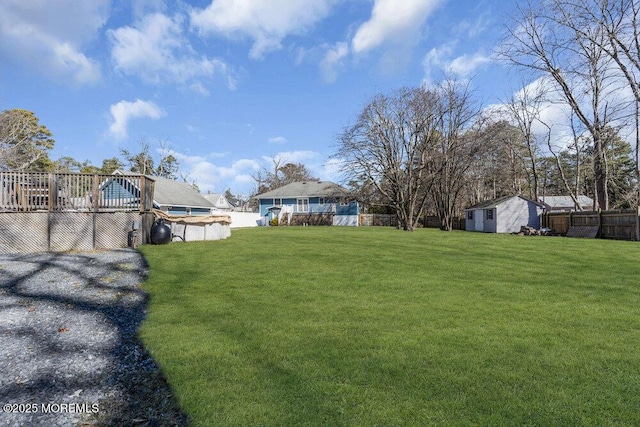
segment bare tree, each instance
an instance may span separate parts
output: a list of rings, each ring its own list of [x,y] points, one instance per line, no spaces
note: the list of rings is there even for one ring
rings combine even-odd
[[[41,164],[50,163],[47,152],[52,149],[55,142],[50,131],[45,126],[40,124],[38,119],[33,112],[20,109],[13,109],[0,112],[0,170],[42,170]]]
[[[439,95],[437,91],[424,88],[403,88],[390,95],[377,95],[364,107],[355,124],[345,129],[338,139],[338,148],[334,157],[343,163],[343,172],[347,177],[355,180],[362,179],[374,186],[377,192],[383,196],[395,210],[399,225],[403,230],[412,231],[424,209],[434,177],[438,171],[434,162],[438,144],[442,141],[439,124],[442,120]]]
[[[521,141],[515,141],[522,145],[526,155],[521,159],[528,165],[529,187],[529,197],[534,200],[538,201],[540,190],[540,174],[538,160],[542,144],[550,138],[551,130],[549,126],[542,121],[541,115],[543,107],[548,98],[546,88],[541,84],[531,86],[523,85],[522,89],[511,97],[509,101],[505,104],[510,118],[516,125],[520,131],[521,135]],[[540,125],[537,130],[534,127],[541,124],[545,131],[540,132]]]
[[[459,209],[458,203],[468,180],[468,173],[479,149],[480,141],[476,132],[472,132],[471,126],[478,117],[479,109],[472,100],[468,85],[447,78],[438,89],[439,108],[438,113],[439,118],[436,129],[436,134],[440,136],[433,159],[435,164],[432,168],[432,172],[438,171],[434,175],[431,196],[438,216],[441,222],[441,229],[451,231],[453,227],[453,219]]]
[[[161,156],[157,166],[154,172],[155,175],[164,178],[176,180],[179,174],[180,163],[174,155],[174,151],[171,149],[171,145],[169,141],[166,140],[159,143],[159,152]]]
[[[150,142],[143,138],[140,142],[140,151],[137,153],[133,153],[126,149],[120,148],[120,155],[128,165],[130,171],[146,175],[157,176],[169,179],[177,180],[179,176],[184,178],[180,170],[179,160],[174,156],[168,141],[162,141],[158,143],[160,156],[156,165],[152,151]],[[184,179],[185,183],[188,180]]]
[[[314,177],[307,167],[301,163],[285,163],[283,159],[275,157],[272,161],[272,169],[263,168],[257,171],[252,177],[257,185],[253,194],[258,194],[281,187],[294,182],[303,181],[316,181],[319,179]]]
[[[555,91],[570,108],[593,141],[595,156],[594,161],[595,193],[598,208],[608,209],[607,176],[602,137],[602,132],[616,117],[616,107],[612,102],[611,94],[615,92],[615,86],[620,80],[612,65],[612,60],[603,47],[608,36],[602,27],[597,25],[590,25],[579,30],[573,20],[575,16],[572,11],[570,1],[555,0],[550,2],[525,3],[519,10],[519,15],[508,29],[508,36],[503,45],[503,54],[506,59],[518,66],[534,71],[537,75],[548,76],[554,84]]]
[[[481,148],[477,152],[468,173],[470,183],[466,197],[466,202],[471,205],[490,199],[510,194],[523,194],[528,187],[529,183],[526,161],[526,152],[522,145],[522,135],[520,129],[508,122],[499,111],[489,111],[478,121],[483,125],[477,127],[476,134]]]
[[[145,140],[140,140],[140,152],[136,153],[133,153],[126,149],[122,148],[120,150],[120,156],[127,162],[129,170],[132,172],[139,173],[145,175],[153,175],[155,169],[153,157],[150,151],[150,143]]]
[[[556,9],[563,10],[566,24],[582,37],[598,45],[614,62],[626,80],[635,100],[633,110],[635,128],[634,133],[635,145],[634,156],[636,180],[636,198],[640,199],[640,152],[640,5],[640,0],[554,0],[556,4]],[[593,37],[594,32],[590,29],[595,26],[600,28],[606,37]]]

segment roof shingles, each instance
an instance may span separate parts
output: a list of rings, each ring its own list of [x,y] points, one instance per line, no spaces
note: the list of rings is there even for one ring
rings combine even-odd
[[[337,184],[329,181],[305,181],[303,182],[294,182],[270,191],[260,194],[255,197],[258,199],[281,198],[319,197],[342,197],[348,195],[345,189]]]

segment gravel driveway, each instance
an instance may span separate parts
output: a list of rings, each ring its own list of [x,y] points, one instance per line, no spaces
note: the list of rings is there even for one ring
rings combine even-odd
[[[135,250],[109,251],[62,254],[57,253],[0,255],[0,426],[40,425],[53,426],[96,425],[187,425],[186,417],[180,410],[157,366],[137,338],[137,330],[144,317],[148,295],[140,288],[148,269],[145,259]]]

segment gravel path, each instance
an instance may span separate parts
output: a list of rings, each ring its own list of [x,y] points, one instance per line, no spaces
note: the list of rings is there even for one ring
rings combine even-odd
[[[145,259],[135,250],[110,251],[62,254],[49,253],[39,254],[0,255],[0,426],[42,425],[51,426],[100,425],[187,425],[186,417],[181,412],[156,364],[143,347],[137,336],[137,330],[144,317],[148,295],[140,288],[148,269]]]

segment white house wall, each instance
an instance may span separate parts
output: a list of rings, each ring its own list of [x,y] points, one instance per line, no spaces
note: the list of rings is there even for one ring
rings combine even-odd
[[[536,228],[540,227],[540,215],[542,211],[538,206],[519,197],[514,197],[507,200],[496,207],[496,211],[497,225],[496,232],[501,233],[510,233],[519,232],[522,226],[528,226]]]

